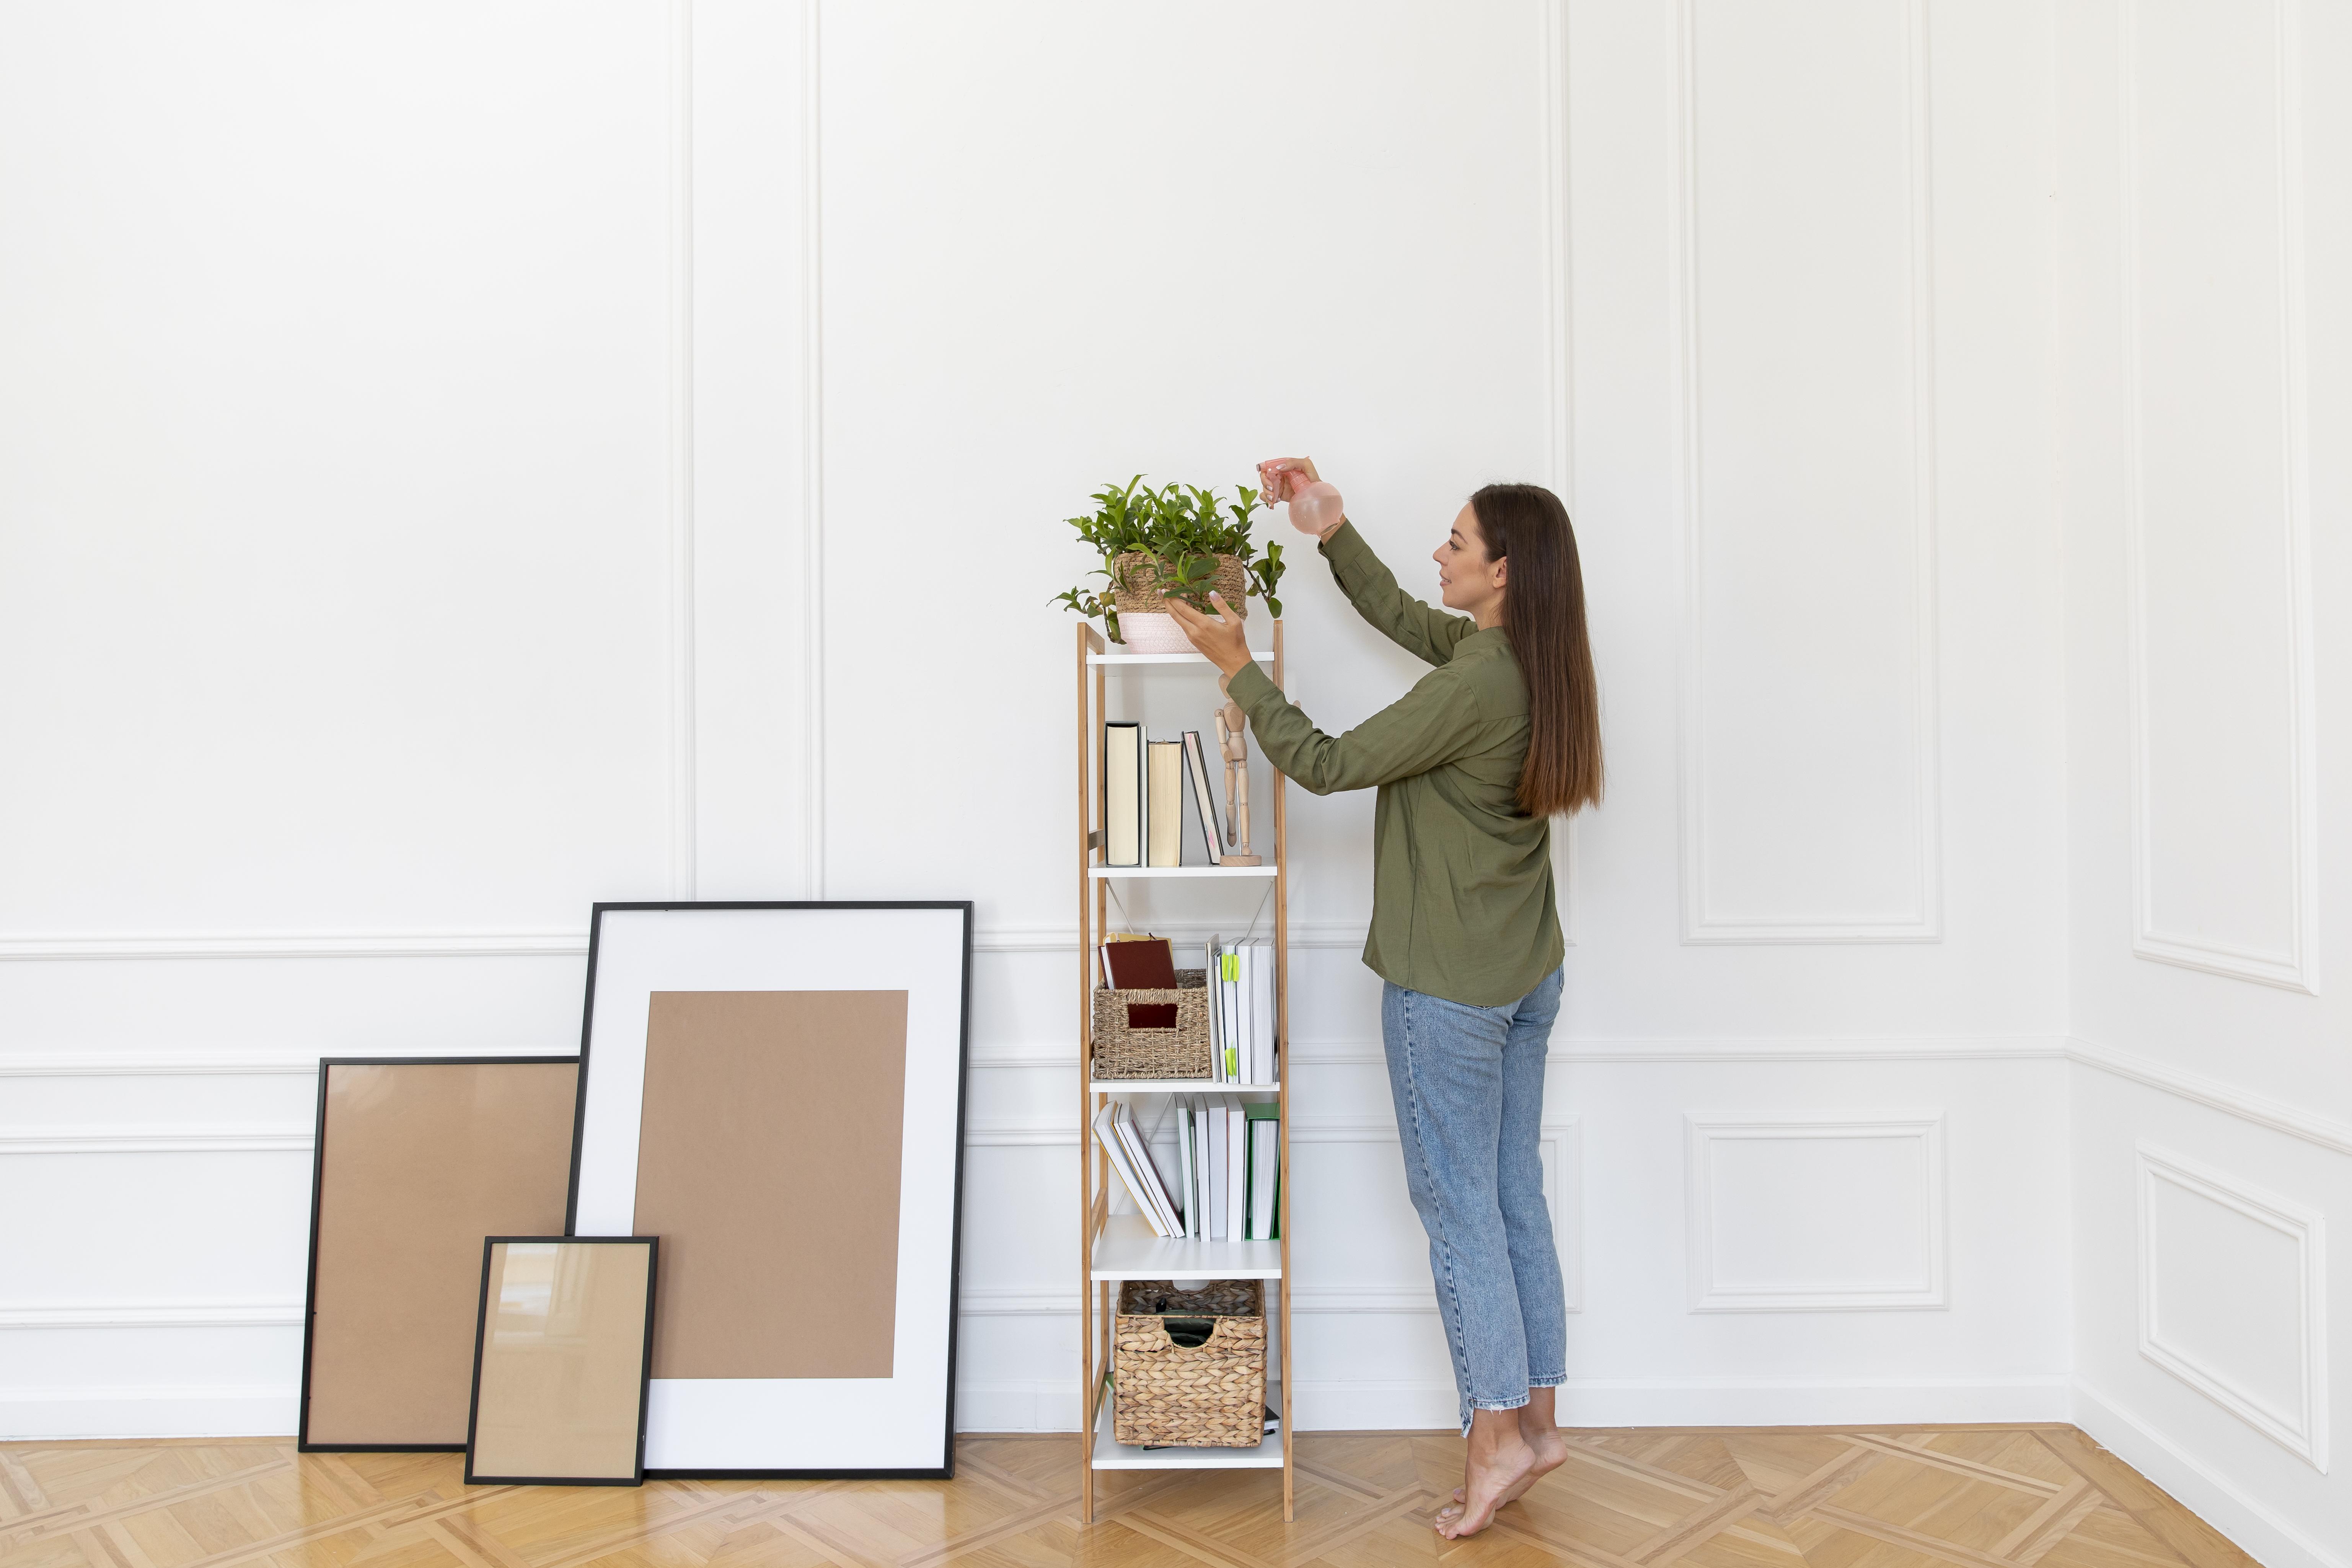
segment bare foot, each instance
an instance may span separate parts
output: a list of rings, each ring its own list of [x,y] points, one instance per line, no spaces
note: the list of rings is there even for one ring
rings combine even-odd
[[[1525,1476],[1506,1489],[1496,1505],[1497,1509],[1519,1499],[1543,1476],[1559,1468],[1568,1457],[1569,1448],[1555,1428],[1538,1432],[1526,1432],[1523,1427],[1522,1438],[1535,1453],[1535,1461]],[[1453,1494],[1454,1504],[1459,1505],[1465,1501],[1465,1488],[1456,1488]],[[1460,1511],[1458,1507],[1443,1510],[1438,1517],[1442,1520]]]
[[[1474,1411],[1465,1484],[1460,1493],[1460,1507],[1441,1510],[1433,1524],[1438,1534],[1456,1540],[1486,1529],[1511,1489],[1532,1477],[1538,1453],[1520,1435],[1517,1411]]]

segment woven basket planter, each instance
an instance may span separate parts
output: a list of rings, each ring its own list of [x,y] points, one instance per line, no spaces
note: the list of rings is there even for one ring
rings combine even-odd
[[[1165,601],[1160,590],[1160,566],[1156,557],[1146,551],[1118,554],[1111,563],[1114,604],[1120,614],[1166,614]],[[1225,603],[1237,618],[1245,618],[1248,575],[1240,558],[1223,553],[1213,556],[1217,568],[1202,593],[1213,590],[1222,595]],[[1172,565],[1167,569],[1172,576]]]
[[[1214,1280],[1199,1291],[1179,1291],[1164,1281],[1129,1280],[1121,1286],[1113,1331],[1113,1437],[1121,1444],[1255,1447],[1264,1440],[1266,1338],[1262,1280]]]
[[[1091,1076],[1098,1079],[1210,1079],[1213,1066],[1209,1029],[1209,994],[1202,969],[1177,970],[1178,989],[1097,989],[1093,994]],[[1176,1004],[1178,1023],[1174,1028],[1135,1028],[1128,1022],[1130,1004]]]

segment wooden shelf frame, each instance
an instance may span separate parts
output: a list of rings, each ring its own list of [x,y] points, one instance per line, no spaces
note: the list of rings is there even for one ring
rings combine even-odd
[[[1077,626],[1076,669],[1078,945],[1077,957],[1081,1343],[1081,1518],[1093,1522],[1097,1469],[1139,1468],[1141,1455],[1108,1440],[1106,1385],[1118,1277],[1170,1278],[1164,1270],[1139,1276],[1133,1268],[1154,1266],[1160,1254],[1226,1263],[1208,1278],[1265,1278],[1276,1327],[1278,1363],[1268,1368],[1268,1384],[1281,1390],[1279,1436],[1269,1441],[1279,1451],[1285,1521],[1296,1517],[1292,1435],[1297,1428],[1291,1371],[1291,1120],[1284,1084],[1229,1086],[1236,1092],[1270,1095],[1280,1104],[1278,1241],[1271,1243],[1194,1243],[1136,1235],[1140,1217],[1108,1214],[1111,1171],[1091,1131],[1094,1116],[1114,1094],[1193,1092],[1211,1087],[1203,1082],[1105,1085],[1090,1079],[1094,949],[1108,931],[1108,890],[1111,880],[1137,875],[1234,880],[1255,888],[1272,877],[1276,1042],[1285,1068],[1289,1042],[1286,776],[1269,762],[1273,848],[1269,867],[1109,868],[1099,865],[1101,727],[1108,713],[1109,674],[1139,670],[1213,676],[1215,668],[1199,655],[1117,655],[1092,625]],[[1142,1468],[1272,1468],[1268,1446],[1254,1449],[1169,1451]],[[1283,623],[1271,620],[1271,653],[1255,653],[1278,689],[1285,687]]]

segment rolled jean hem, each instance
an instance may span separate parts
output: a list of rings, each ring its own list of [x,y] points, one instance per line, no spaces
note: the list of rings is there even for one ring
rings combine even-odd
[[[1556,1375],[1530,1377],[1529,1382],[1529,1388],[1554,1388],[1563,1385],[1566,1380],[1566,1373]]]
[[[1524,1394],[1514,1399],[1489,1401],[1471,1400],[1473,1410],[1503,1411],[1522,1408],[1530,1403],[1529,1395]]]

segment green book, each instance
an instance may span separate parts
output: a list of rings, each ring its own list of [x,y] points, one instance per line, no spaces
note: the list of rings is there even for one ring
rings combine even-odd
[[[1245,1171],[1247,1199],[1244,1216],[1244,1239],[1279,1240],[1280,1165],[1280,1104],[1274,1101],[1246,1103],[1244,1108],[1246,1135]]]

